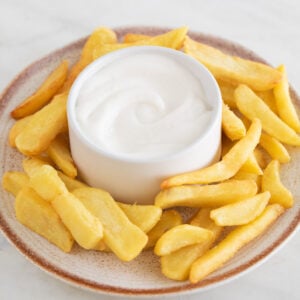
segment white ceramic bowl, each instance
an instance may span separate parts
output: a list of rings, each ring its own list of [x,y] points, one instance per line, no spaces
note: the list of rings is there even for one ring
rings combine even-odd
[[[69,125],[71,152],[74,160],[83,179],[92,186],[102,188],[110,192],[117,200],[130,203],[153,203],[155,195],[159,190],[160,182],[168,176],[197,169],[206,166],[219,159],[221,136],[221,95],[215,79],[207,69],[197,61],[189,56],[179,51],[161,47],[145,46],[139,46],[116,51],[99,58],[85,69],[76,80],[70,92],[67,109]],[[167,56],[179,62],[196,77],[203,89],[204,95],[212,108],[210,120],[202,133],[192,144],[170,155],[151,159],[144,159],[132,157],[127,158],[108,151],[97,146],[91,141],[78,122],[76,107],[79,93],[84,84],[103,68],[114,62],[140,53]]]

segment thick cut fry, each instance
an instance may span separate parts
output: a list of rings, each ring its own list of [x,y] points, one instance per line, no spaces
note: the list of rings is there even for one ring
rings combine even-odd
[[[59,217],[51,205],[46,201],[36,194],[34,190],[28,187],[24,187],[17,195],[15,204],[16,218],[24,225],[45,238],[49,241],[54,244],[62,250],[66,252],[70,252],[73,244],[74,240],[68,229],[64,225]]]
[[[239,226],[226,236],[226,238],[213,248],[207,252],[193,263],[191,269],[189,278],[192,283],[197,283],[208,275],[213,272],[219,268],[226,262],[235,255],[237,251],[261,234],[284,212],[284,208],[277,204],[273,204],[267,206],[263,213],[256,219],[250,223],[246,225]]]
[[[270,192],[266,191],[266,192],[258,194],[256,196],[246,199],[230,204],[220,207],[211,211],[210,215],[217,225],[222,226],[230,226],[243,225],[249,223],[261,214],[267,205],[270,198]]]
[[[184,44],[184,51],[198,60],[208,68],[216,78],[235,84],[246,84],[255,90],[268,90],[274,87],[280,81],[282,77],[279,71],[264,64],[228,55],[215,48],[209,46],[195,41],[187,37]]]
[[[218,207],[244,199],[253,196],[257,193],[257,186],[255,182],[251,180],[229,180],[218,184],[204,185],[185,185],[172,187],[159,192],[155,199],[155,205],[164,208],[179,206],[198,207]]]
[[[235,91],[235,98],[238,108],[248,119],[252,120],[256,118],[260,119],[262,124],[262,128],[269,134],[284,143],[296,146],[300,146],[300,138],[292,128],[287,125],[275,114],[268,107],[251,89],[244,85],[239,85]]]
[[[65,83],[62,89],[63,92],[68,91],[71,87],[76,78],[83,69],[89,64],[93,61],[93,51],[95,47],[100,45],[107,44],[112,44],[117,42],[117,38],[115,32],[108,28],[100,27],[95,30],[89,37],[86,42],[83,48],[80,59],[75,63],[72,67]]]
[[[68,191],[65,185],[58,175],[55,169],[49,165],[43,165],[34,172],[34,174],[30,175],[30,186],[44,199],[48,201],[52,201],[58,196],[62,194],[67,194]]]
[[[76,177],[77,175],[77,169],[74,163],[68,144],[64,138],[60,136],[57,136],[51,143],[47,149],[47,153],[49,156],[60,170],[61,170],[67,175],[72,178]]]
[[[67,94],[60,94],[53,99],[50,103],[40,110],[34,114],[24,129],[20,132],[16,138],[16,146],[20,152],[26,155],[32,156],[33,155],[37,155],[46,150],[49,146],[51,142],[62,130],[66,126],[67,122],[66,110]]]
[[[216,225],[210,217],[210,209],[201,209],[193,218],[190,222],[191,225],[202,227],[209,230],[214,234],[214,238],[210,241],[185,247],[178,250],[167,255],[161,257],[161,265],[162,273],[167,277],[174,280],[185,280],[189,277],[190,268],[192,264],[196,259],[202,255],[211,247],[215,240],[219,237],[221,233],[223,228]]]
[[[210,183],[222,181],[227,179],[235,175],[248,158],[255,148],[259,141],[261,132],[261,124],[259,120],[255,119],[247,132],[246,136],[236,143],[230,150],[222,159],[221,161],[208,167],[196,171],[178,175],[170,178],[164,181],[161,186],[164,189],[173,186],[184,185],[182,184]]]
[[[47,78],[37,90],[35,93],[26,99],[11,112],[12,117],[16,119],[22,118],[32,114],[36,112],[49,102],[52,98],[58,91],[66,80],[68,69],[68,61],[63,61]]]
[[[49,163],[39,158],[33,157],[31,158],[26,158],[22,161],[22,165],[25,172],[29,177],[32,177],[36,171],[38,171],[40,168],[41,167],[45,165],[49,165]]]
[[[224,132],[229,139],[233,141],[238,140],[245,136],[246,132],[246,129],[243,123],[239,118],[239,117],[235,115],[233,111],[231,111],[229,107],[225,104],[223,104],[222,109],[222,128]]]
[[[73,192],[74,194],[91,213],[100,220],[103,225],[104,235],[104,242],[122,261],[129,261],[135,258],[142,250],[146,244],[148,239],[146,234],[142,230],[132,223],[129,220],[125,214],[110,195],[110,194],[101,190],[93,188],[81,188],[83,189],[78,189]]]
[[[231,84],[227,82],[217,79],[217,82],[219,86],[221,92],[222,98],[224,103],[230,107],[232,109],[236,108],[236,104],[234,98],[234,91],[236,87],[236,85]]]
[[[299,133],[300,131],[300,121],[295,108],[291,99],[289,91],[289,86],[286,72],[285,67],[286,66],[282,65],[277,68],[282,74],[283,78],[283,80],[274,87],[274,92],[276,103],[276,105],[278,109],[278,113],[281,119],[289,126]]]
[[[146,246],[146,249],[153,247],[156,243],[163,233],[176,226],[182,224],[182,218],[180,214],[175,210],[166,210],[168,211],[163,211],[161,218],[157,224],[147,233],[148,237],[148,242]]]
[[[11,147],[16,147],[16,146],[15,142],[16,138],[19,134],[25,127],[29,122],[32,117],[33,116],[28,116],[21,119],[17,120],[11,128],[9,132],[9,143]]]
[[[57,213],[67,228],[69,229],[77,243],[82,247],[86,249],[94,249],[99,243],[103,237],[103,227],[100,221],[83,205],[81,201],[72,194],[68,192],[60,195],[54,199],[51,203]]]
[[[269,163],[269,164],[264,171],[264,173],[262,179],[262,190],[264,191],[268,191],[272,194],[271,195],[270,203],[277,203],[281,205],[286,208],[289,208],[293,206],[293,202],[294,202],[292,193],[283,185],[280,179],[280,165],[278,161],[274,160]]]
[[[273,89],[270,90],[264,91],[255,91],[255,92],[259,98],[260,97],[271,110],[276,114],[278,114],[278,110],[276,105],[276,101],[274,95]]]
[[[162,213],[162,209],[156,206],[152,205],[143,205],[133,204],[133,205],[117,202],[118,205],[123,211],[131,222],[137,226],[143,231],[146,233],[148,232],[157,224],[161,217]]]
[[[2,178],[2,185],[5,190],[16,196],[23,187],[28,186],[29,182],[29,178],[28,175],[22,172],[12,171],[8,172],[5,172]]]
[[[157,242],[154,248],[154,253],[159,256],[167,255],[184,247],[196,244],[201,243],[211,242],[213,240],[214,234],[210,231],[206,229],[188,224],[183,224],[174,227],[169,230],[162,235]]]
[[[182,28],[175,29],[163,34],[155,36],[145,40],[138,41],[134,43],[112,44],[111,45],[107,44],[96,46],[93,53],[93,58],[96,59],[106,54],[116,50],[122,49],[133,46],[158,46],[176,49],[178,49],[182,47],[188,28],[186,27],[180,27]]]
[[[128,33],[123,37],[123,42],[126,43],[133,43],[144,40],[151,38],[152,36],[142,34]]]
[[[272,159],[277,160],[281,163],[287,163],[289,162],[291,158],[289,153],[282,143],[275,138],[267,134],[263,133],[261,134],[260,143],[261,147],[265,149],[271,157]]]

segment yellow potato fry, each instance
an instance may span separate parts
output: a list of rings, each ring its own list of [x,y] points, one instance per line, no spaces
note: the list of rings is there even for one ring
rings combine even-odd
[[[172,187],[159,192],[155,199],[155,205],[164,208],[179,206],[198,207],[218,207],[253,196],[257,193],[257,186],[255,182],[251,180],[245,180],[241,181],[235,180],[229,180],[218,184],[202,185],[185,185]]]
[[[9,132],[9,143],[11,147],[16,147],[16,146],[15,142],[16,138],[19,134],[25,127],[29,122],[32,117],[33,116],[28,116],[21,119],[17,120],[11,128]]]
[[[12,117],[16,119],[22,118],[32,114],[36,112],[49,102],[52,98],[58,91],[66,80],[68,69],[68,61],[63,61],[47,78],[37,90],[35,93],[26,99],[11,112]]]
[[[272,194],[271,195],[270,203],[277,203],[281,205],[286,208],[288,208],[292,207],[294,202],[292,193],[283,185],[280,179],[280,165],[278,161],[274,160],[268,164],[268,165],[264,171],[264,173],[262,177],[262,190],[264,191],[268,191]]]
[[[76,179],[70,177],[59,171],[58,170],[58,175],[62,181],[63,181],[67,188],[70,192],[74,191],[76,189],[81,188],[88,187],[88,185]]]
[[[224,240],[223,240],[213,248],[207,252],[193,263],[191,269],[189,278],[192,283],[196,283],[200,281],[205,278],[205,277],[219,268],[226,262],[236,254],[241,248],[261,234],[284,212],[284,208],[277,204],[273,204],[267,206],[263,213],[257,218],[253,221],[248,224],[240,226],[235,229],[226,236]]]
[[[32,177],[37,170],[39,170],[39,168],[45,165],[49,165],[49,163],[39,158],[33,157],[31,158],[26,158],[22,161],[22,165],[25,172],[29,177]]]
[[[166,210],[168,211],[163,211],[162,214],[161,218],[157,224],[147,233],[148,237],[148,242],[146,246],[146,249],[153,247],[164,232],[178,225],[182,224],[182,218],[180,214],[175,210]]]
[[[270,192],[266,191],[266,192],[258,194],[253,197],[246,199],[230,204],[220,207],[211,211],[210,215],[217,225],[222,226],[230,226],[243,225],[249,223],[261,214],[267,205],[270,198]]]
[[[77,175],[77,169],[72,158],[68,143],[61,136],[57,136],[51,143],[47,149],[47,153],[49,156],[60,170],[61,170],[67,175],[72,178],[76,177]]]
[[[278,110],[276,105],[276,101],[274,95],[273,89],[265,91],[255,91],[256,95],[262,99],[272,111],[276,114],[278,114]]]
[[[16,196],[23,187],[28,186],[29,182],[29,176],[22,172],[12,171],[8,171],[10,172],[5,172],[2,178],[2,185],[5,190]]]
[[[238,140],[245,136],[246,132],[246,129],[243,123],[238,116],[235,115],[233,111],[231,111],[229,107],[225,104],[223,104],[222,109],[222,128],[225,134],[230,140],[235,141],[233,140]]]
[[[200,243],[208,242],[213,240],[214,234],[210,231],[206,229],[188,224],[184,224],[173,227],[162,235],[158,240],[154,248],[154,253],[159,256],[167,255],[184,247]]]
[[[107,44],[112,44],[117,42],[117,38],[115,32],[108,28],[100,27],[95,30],[89,37],[86,42],[82,50],[81,57],[72,67],[65,83],[62,89],[62,92],[68,91],[79,74],[85,67],[93,61],[93,51],[95,47],[100,45]]]
[[[57,213],[65,225],[70,231],[72,235],[78,244],[85,249],[93,249],[99,244],[103,237],[103,227],[100,221],[83,205],[81,201],[72,194],[68,192],[56,197],[51,203]]]
[[[233,56],[228,55],[215,48],[209,46],[195,41],[187,37],[184,44],[184,51],[198,60],[208,68],[216,78],[234,84],[246,84],[255,90],[268,90],[274,87],[280,81],[282,77],[279,71],[267,65]]]
[[[168,187],[181,185],[186,184],[190,184],[203,183],[201,184],[217,182],[225,180],[235,175],[248,158],[255,148],[259,141],[261,132],[261,124],[259,120],[255,119],[247,132],[245,137],[238,141],[222,159],[221,161],[205,168],[195,171],[183,174],[177,175],[166,180],[161,185],[163,189]]]
[[[261,134],[260,143],[261,147],[265,149],[271,157],[273,159],[277,160],[281,163],[287,163],[289,162],[291,158],[289,153],[282,143],[275,138],[267,134],[263,133]]]
[[[66,110],[67,94],[60,94],[55,97],[52,101],[40,110],[34,114],[28,123],[22,131],[17,136],[15,141],[17,149],[22,153],[30,156],[39,154],[48,148],[51,142],[62,130],[65,125],[66,127],[67,121]]]
[[[124,36],[123,41],[125,43],[133,43],[144,40],[151,38],[152,36],[142,34],[128,33]]]
[[[234,97],[234,91],[236,87],[236,85],[231,84],[227,82],[217,79],[217,82],[219,86],[221,92],[222,98],[224,103],[230,107],[232,109],[236,108],[236,105]]]
[[[245,172],[252,173],[259,175],[262,175],[263,173],[263,172],[254,154],[254,152],[252,152],[249,156],[245,163],[244,163],[240,169],[240,170]]]
[[[189,277],[190,268],[192,264],[195,260],[206,252],[212,245],[217,238],[219,238],[223,228],[215,224],[213,220],[210,219],[210,209],[201,209],[193,218],[190,222],[191,225],[202,227],[209,230],[214,234],[214,238],[210,241],[204,242],[200,244],[191,245],[180,249],[167,255],[160,257],[162,273],[167,277],[174,280],[185,280]]]
[[[30,186],[44,199],[48,201],[52,201],[58,196],[62,194],[67,194],[68,191],[65,185],[58,175],[55,169],[49,165],[43,165],[34,172],[34,174],[30,175]]]
[[[145,40],[138,41],[134,43],[111,44],[107,44],[96,46],[93,53],[93,58],[96,59],[106,54],[116,50],[122,49],[133,46],[158,46],[176,49],[178,49],[182,47],[188,28],[186,27],[180,27],[182,28],[175,29],[163,34],[155,36]]]
[[[152,205],[143,205],[133,204],[133,205],[117,202],[118,205],[126,215],[131,222],[137,226],[143,231],[147,233],[148,232],[157,224],[161,217],[162,213],[162,209],[156,206]]]
[[[18,194],[16,198],[15,205],[16,217],[18,221],[24,225],[45,238],[50,242],[54,244],[62,250],[66,252],[70,252],[71,251],[74,240],[68,229],[64,225],[59,217],[53,208],[48,202],[43,199],[32,189],[28,187],[24,187]]]
[[[298,116],[294,105],[290,96],[289,89],[289,85],[286,72],[285,67],[284,65],[280,65],[277,69],[280,71],[283,77],[283,80],[277,84],[274,88],[274,92],[276,103],[278,109],[278,113],[281,119],[289,126],[299,133],[300,131],[300,121]]]
[[[125,214],[115,201],[110,194],[101,190],[93,188],[82,188],[74,191],[73,193],[81,202],[94,216],[100,220],[103,225],[104,235],[103,239],[106,245],[123,261],[129,261],[133,259],[142,251],[148,240],[147,235],[142,230],[132,223],[129,220]]]
[[[275,114],[268,107],[251,89],[244,85],[241,85],[236,88],[235,93],[235,98],[238,108],[248,119],[252,120],[255,118],[259,118],[262,124],[262,128],[270,135],[276,138],[280,141],[284,143],[296,146],[300,146],[300,138],[292,128],[287,125]]]

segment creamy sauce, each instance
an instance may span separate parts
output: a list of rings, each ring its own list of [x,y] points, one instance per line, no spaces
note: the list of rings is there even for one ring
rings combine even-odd
[[[86,80],[80,90],[76,103],[76,117],[81,129],[92,144],[105,151],[121,157],[140,159],[150,159],[164,157],[176,153],[196,141],[205,130],[211,118],[212,108],[204,97],[203,88],[193,73],[173,58],[166,55],[153,53],[138,53],[112,62],[94,74],[92,78]]]

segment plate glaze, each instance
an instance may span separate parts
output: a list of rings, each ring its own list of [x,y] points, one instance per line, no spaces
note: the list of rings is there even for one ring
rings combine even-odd
[[[293,193],[295,200],[295,206],[287,211],[263,234],[239,251],[235,257],[218,270],[199,283],[178,282],[167,279],[161,274],[159,260],[151,251],[145,251],[132,262],[121,262],[112,253],[102,253],[94,251],[87,251],[75,246],[70,254],[64,253],[44,239],[18,223],[15,218],[13,197],[1,188],[0,193],[0,227],[7,238],[23,255],[48,273],[68,283],[97,292],[105,294],[125,296],[147,296],[178,295],[206,290],[235,278],[261,263],[284,244],[296,229],[300,219],[300,165],[300,149],[289,147],[293,162],[282,166],[281,172],[282,180]],[[0,175],[9,170],[19,170],[21,166],[22,155],[8,146],[8,132],[14,121],[10,117],[10,111],[19,103],[36,89],[50,72],[64,59],[74,62],[79,57],[80,51],[86,39],[84,38],[52,53],[34,63],[20,73],[7,88],[0,98],[0,156],[1,164]],[[218,37],[192,32],[190,37],[218,48],[227,53],[262,62],[266,62],[252,52],[235,43],[230,42]],[[128,27],[115,30],[120,38],[128,32],[133,32],[153,35],[161,33],[168,29],[145,27]],[[292,97],[298,109],[300,105],[300,99],[291,88]]]

